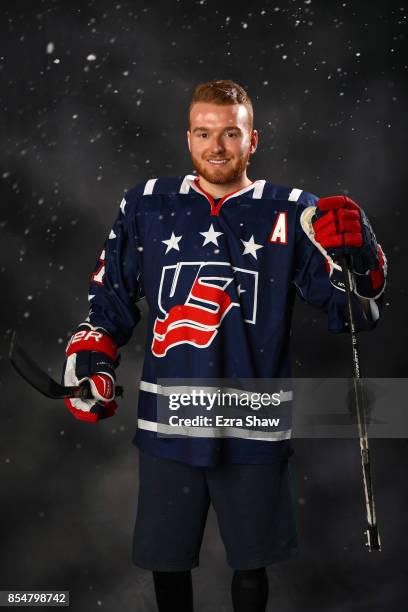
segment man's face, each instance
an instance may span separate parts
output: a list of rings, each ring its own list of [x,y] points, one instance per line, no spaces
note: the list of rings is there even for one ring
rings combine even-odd
[[[241,104],[223,105],[204,102],[198,102],[193,105],[190,114],[190,128],[187,133],[188,144],[195,170],[210,183],[219,184],[225,184],[232,183],[245,174],[250,155],[255,152],[258,140],[258,135],[256,131],[251,129],[248,112],[245,106]]]

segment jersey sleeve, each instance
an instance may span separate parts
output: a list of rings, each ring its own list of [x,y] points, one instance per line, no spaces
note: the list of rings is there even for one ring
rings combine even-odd
[[[137,216],[134,210],[134,201],[129,202],[125,196],[121,203],[119,213],[105,242],[104,247],[90,279],[90,289],[89,293],[90,311],[85,323],[93,327],[102,328],[108,335],[112,337],[118,346],[125,344],[129,339],[135,326],[140,319],[140,311],[136,303],[144,297],[142,270],[142,254],[143,250],[137,224]]]
[[[318,197],[306,193],[298,204],[296,228],[296,245],[294,281],[297,293],[302,300],[323,310],[327,314],[329,331],[336,332],[345,332],[349,330],[346,290],[338,284],[333,284],[330,279],[330,268],[324,255],[313,242],[304,228],[304,219],[308,212],[312,213],[311,207],[315,207]],[[382,296],[377,299],[370,300],[370,314],[367,316],[360,300],[356,294],[352,292],[351,297],[355,326],[358,331],[370,330],[374,328],[379,317],[381,308]]]

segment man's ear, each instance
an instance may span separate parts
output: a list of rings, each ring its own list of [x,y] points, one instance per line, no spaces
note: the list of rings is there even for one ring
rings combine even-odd
[[[191,154],[191,146],[190,142],[191,134],[189,130],[187,130],[187,137],[188,147]]]
[[[255,153],[256,150],[258,145],[259,139],[259,134],[257,130],[252,130],[251,134],[250,143],[250,152],[251,154]]]

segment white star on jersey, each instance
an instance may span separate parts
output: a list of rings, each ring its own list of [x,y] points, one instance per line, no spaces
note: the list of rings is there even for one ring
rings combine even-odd
[[[166,254],[172,249],[176,249],[174,250],[180,251],[179,245],[178,244],[181,239],[182,239],[182,235],[176,237],[173,231],[170,239],[161,241],[168,246],[167,247],[165,254]]]
[[[216,232],[213,226],[213,224],[211,224],[209,230],[206,232],[200,232],[200,233],[205,239],[202,246],[204,246],[207,244],[212,243],[219,247],[217,237],[223,234],[222,232]]]
[[[261,248],[263,248],[263,245],[256,244],[254,241],[254,237],[253,234],[249,240],[250,241],[244,241],[242,238],[241,241],[244,244],[245,248],[243,252],[243,255],[247,254],[251,254],[255,259],[257,259],[257,255],[256,251]]]
[[[113,239],[116,238],[116,235],[114,231],[112,230],[111,230],[109,235],[109,239]]]

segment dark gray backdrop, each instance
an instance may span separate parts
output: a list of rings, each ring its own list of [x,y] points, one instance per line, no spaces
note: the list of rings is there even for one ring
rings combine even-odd
[[[382,322],[374,333],[360,337],[364,375],[403,378],[406,374],[406,268],[407,264],[403,79],[407,68],[402,52],[407,12],[396,2],[255,1],[242,8],[233,3],[175,0],[149,3],[127,1],[74,3],[49,0],[35,3],[2,2],[0,48],[1,108],[1,349],[0,478],[1,496],[0,589],[70,589],[73,610],[155,610],[150,573],[131,566],[130,544],[137,499],[137,451],[130,445],[136,422],[136,397],[144,347],[146,311],[123,355],[120,377],[127,393],[115,418],[95,426],[74,421],[60,403],[43,399],[19,380],[6,361],[10,332],[16,328],[23,343],[59,379],[65,342],[87,311],[87,281],[125,189],[149,177],[183,174],[191,170],[185,142],[186,111],[192,88],[198,81],[231,77],[246,87],[253,99],[261,143],[250,169],[250,176],[304,188],[321,195],[347,193],[364,206],[387,253],[391,271]],[[408,453],[406,440],[374,440],[373,444],[375,480],[384,551],[371,555],[363,549],[364,511],[357,440],[297,440],[292,465],[302,555],[296,560],[269,568],[271,595],[268,610],[325,612],[372,611],[402,612],[407,609],[406,516],[406,461]],[[348,376],[351,372],[349,338],[327,334],[324,315],[298,303],[293,328],[293,359],[296,376]],[[230,610],[229,586],[232,570],[227,566],[215,519],[211,511],[204,540],[200,567],[193,574],[198,610]]]

